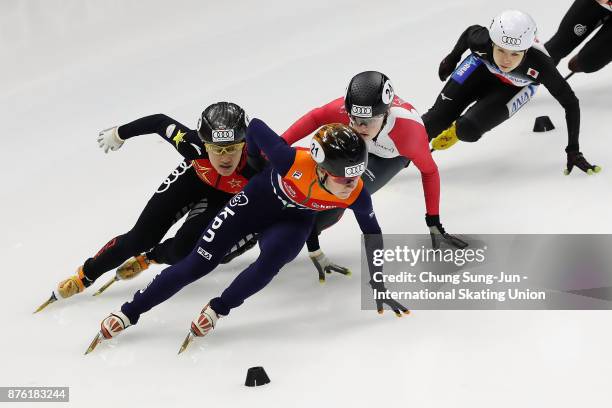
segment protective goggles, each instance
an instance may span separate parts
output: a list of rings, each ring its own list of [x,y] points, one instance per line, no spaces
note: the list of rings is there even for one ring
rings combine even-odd
[[[240,142],[234,144],[222,146],[209,143],[205,143],[205,148],[207,152],[216,155],[233,154],[242,150],[246,142]]]
[[[359,180],[360,176],[348,177],[336,176],[329,173],[328,171],[324,170],[324,173],[331,179],[335,182],[340,184],[349,185],[355,183]]]
[[[381,123],[384,118],[384,113],[383,115],[379,115],[371,117],[366,118],[351,116],[349,116],[350,121],[350,125],[355,126],[363,126],[370,127],[374,125],[374,124]]]

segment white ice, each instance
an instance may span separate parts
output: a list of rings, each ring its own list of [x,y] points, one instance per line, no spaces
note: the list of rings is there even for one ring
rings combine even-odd
[[[388,406],[485,407],[606,405],[610,398],[610,312],[417,311],[402,319],[360,310],[358,229],[350,213],[321,239],[328,257],[357,271],[352,278],[333,276],[322,286],[304,252],[265,289],[223,320],[213,334],[196,344],[184,355],[175,355],[191,320],[208,300],[219,293],[258,253],[254,250],[194,284],[142,317],[140,324],[85,358],[83,352],[98,329],[100,320],[145,286],[160,266],[131,282],[121,282],[96,299],[89,292],[53,306],[34,316],[31,311],[49,295],[53,287],[110,238],[129,229],[154,190],[180,160],[179,155],[156,135],[129,140],[121,150],[104,156],[95,143],[98,130],[161,111],[192,127],[204,106],[218,100],[233,100],[280,132],[306,111],[343,94],[348,78],[365,69],[377,69],[391,76],[398,94],[425,113],[443,85],[436,76],[438,65],[468,24],[484,24],[505,6],[528,10],[539,23],[539,38],[549,39],[571,2],[415,1],[199,1],[3,0],[0,4],[0,89],[2,202],[0,248],[3,270],[0,386],[71,386],[70,407],[135,406],[234,406],[267,407]],[[581,148],[587,158],[605,169],[592,178],[578,171],[564,178],[566,131],[563,110],[545,90],[513,118],[474,144],[462,144],[435,155],[442,177],[441,217],[448,231],[470,233],[610,233],[612,159],[609,126],[612,68],[570,79],[582,107]],[[373,198],[385,233],[425,233],[423,196],[418,173],[411,166]],[[273,382],[253,390],[243,386],[247,367],[263,365]],[[558,129],[547,133],[531,133],[534,117],[549,114]]]

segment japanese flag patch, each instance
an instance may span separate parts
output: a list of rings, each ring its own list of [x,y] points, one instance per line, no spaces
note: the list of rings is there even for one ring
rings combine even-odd
[[[539,71],[536,70],[532,68],[529,68],[527,72],[527,75],[530,76],[536,80],[539,75]]]

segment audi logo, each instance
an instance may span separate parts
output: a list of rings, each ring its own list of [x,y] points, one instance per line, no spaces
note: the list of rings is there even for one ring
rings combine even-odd
[[[345,177],[354,177],[359,176],[364,173],[365,169],[365,163],[361,163],[355,166],[345,167]]]
[[[234,132],[233,128],[228,130],[213,130],[212,133],[212,138],[213,142],[232,141],[234,140]]]
[[[520,45],[521,43],[521,39],[507,36],[502,36],[502,42],[509,45]]]
[[[370,106],[366,106],[352,105],[351,110],[351,114],[352,116],[361,117],[372,117],[372,107]]]

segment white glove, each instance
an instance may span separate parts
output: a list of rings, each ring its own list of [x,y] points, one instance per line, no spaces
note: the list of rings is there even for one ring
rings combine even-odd
[[[124,142],[119,136],[118,131],[116,126],[112,128],[106,129],[101,131],[97,139],[100,148],[104,149],[104,153],[108,153],[109,150],[114,151],[120,148]]]
[[[309,256],[318,271],[320,283],[325,283],[325,273],[330,274],[332,272],[336,272],[347,276],[351,276],[351,271],[347,268],[336,264],[330,261],[320,249],[313,252],[309,252]]]

